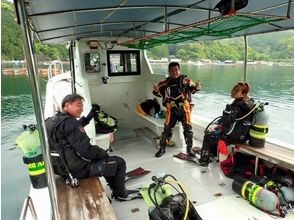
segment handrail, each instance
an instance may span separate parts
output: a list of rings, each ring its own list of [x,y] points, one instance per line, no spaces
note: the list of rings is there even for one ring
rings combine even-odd
[[[27,214],[28,208],[29,207],[31,214],[33,219],[36,220],[38,219],[36,213],[33,203],[33,201],[31,197],[29,195],[25,200],[21,213],[21,214],[19,219],[21,220],[25,220]]]
[[[57,65],[58,64],[60,64],[60,73],[63,73],[64,72],[63,65],[61,60],[54,60],[50,62],[48,69],[48,80],[51,80],[54,74],[55,73],[53,72],[58,70]]]

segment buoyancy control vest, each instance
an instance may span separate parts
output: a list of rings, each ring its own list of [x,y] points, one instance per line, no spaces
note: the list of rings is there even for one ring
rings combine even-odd
[[[252,122],[253,112],[252,110],[254,106],[254,102],[251,98],[247,103],[243,101],[239,101],[235,100],[232,104],[226,106],[226,109],[224,110],[220,120],[221,125],[224,136],[229,142],[233,144],[240,143],[247,141],[249,137],[249,130],[251,126]]]
[[[249,144],[254,147],[264,147],[265,143],[265,141],[268,131],[268,123],[269,117],[264,107],[266,105],[268,105],[267,101],[266,103],[258,103],[259,105],[256,110],[253,118],[253,122],[249,132],[250,137],[249,138]]]
[[[163,101],[163,105],[165,106],[165,103],[172,101],[181,102],[188,100],[190,103],[191,101],[191,92],[188,87],[184,85],[184,79],[187,78],[187,75],[180,75],[178,78],[174,79],[170,77],[167,77],[166,80],[166,84],[165,93]]]
[[[67,176],[67,168],[66,170],[65,165],[71,173],[79,170],[86,166],[90,162],[78,155],[76,151],[68,144],[66,140],[57,140],[56,134],[57,130],[61,123],[72,117],[65,114],[59,114],[58,114],[45,120],[45,123],[48,135],[48,139],[50,147],[51,156],[54,170],[56,174],[63,176]]]

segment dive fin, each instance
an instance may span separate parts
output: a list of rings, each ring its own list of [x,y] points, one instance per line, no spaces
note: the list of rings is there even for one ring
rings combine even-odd
[[[131,179],[145,175],[151,172],[152,171],[147,170],[143,169],[145,168],[139,167],[126,173],[126,177],[125,182],[126,182]]]
[[[175,157],[179,159],[193,162],[197,164],[198,165],[200,165],[199,160],[197,157],[194,157],[190,156],[187,154],[180,152],[180,153],[173,155]],[[211,160],[208,162],[212,162]]]

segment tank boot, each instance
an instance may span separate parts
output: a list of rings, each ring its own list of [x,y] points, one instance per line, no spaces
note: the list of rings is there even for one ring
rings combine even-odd
[[[156,152],[155,157],[161,157],[165,152],[165,147],[163,147],[161,146],[159,150]]]
[[[199,160],[198,161],[200,166],[207,167],[209,164],[209,160],[210,162],[209,158],[210,152],[209,150],[203,150],[202,148],[201,153],[201,155]]]
[[[194,151],[193,150],[191,146],[187,146],[186,148],[186,152],[189,156],[194,157],[196,156]]]

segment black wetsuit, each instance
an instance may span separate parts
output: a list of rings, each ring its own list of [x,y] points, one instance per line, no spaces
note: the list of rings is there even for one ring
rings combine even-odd
[[[126,164],[123,158],[115,156],[109,156],[105,150],[90,144],[90,140],[83,127],[88,124],[90,120],[87,120],[83,117],[79,120],[71,116],[67,113],[61,113],[59,112],[53,117],[46,119],[46,126],[51,150],[54,150],[56,145],[61,146],[61,151],[63,149],[64,159],[69,169],[73,176],[79,179],[95,176],[104,176],[113,191],[113,195],[116,196],[121,194],[125,191],[125,186],[124,182],[125,180]],[[60,174],[57,168],[57,164],[53,164],[54,169],[57,174]]]
[[[231,144],[245,142],[248,138],[248,132],[244,131],[244,137],[240,137],[240,133],[243,133],[242,131],[238,132],[232,132],[229,136],[225,134],[228,133],[231,126],[235,121],[235,119],[240,118],[246,115],[254,106],[254,101],[255,100],[251,99],[247,101],[238,100],[234,100],[230,105],[227,105],[219,122],[219,127],[215,130],[213,132],[207,133],[204,135],[201,154],[201,161],[209,161],[209,155],[217,156],[217,146],[219,140],[224,140],[227,144]],[[237,122],[234,129],[242,129],[243,120]],[[251,122],[252,114],[243,119]]]
[[[172,130],[178,120],[182,123],[184,132],[184,136],[187,148],[188,149],[192,148],[193,142],[193,135],[190,117],[191,112],[190,105],[191,99],[191,95],[198,91],[194,83],[189,85],[184,85],[183,80],[188,77],[185,75],[181,75],[175,79],[168,77],[164,81],[159,82],[158,87],[158,92],[154,91],[153,90],[153,94],[159,97],[162,97],[162,102],[166,109],[166,113],[164,129],[161,139],[160,144],[160,148],[165,148],[168,141],[172,136]]]

